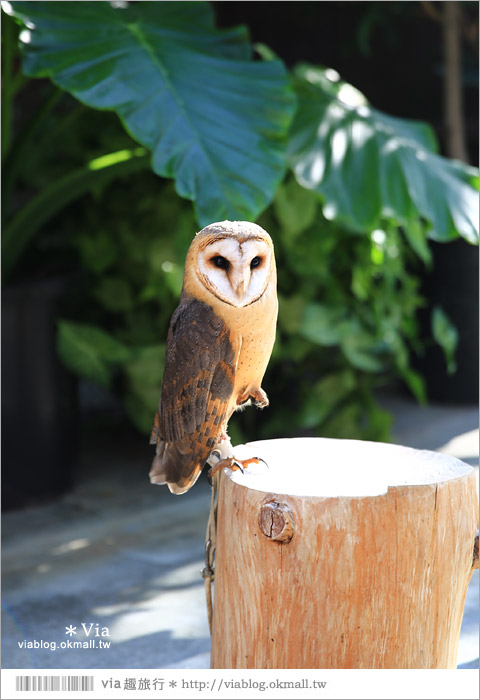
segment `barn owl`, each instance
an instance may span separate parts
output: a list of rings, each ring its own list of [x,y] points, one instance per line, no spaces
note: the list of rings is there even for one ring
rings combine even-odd
[[[250,404],[263,408],[269,403],[261,384],[274,344],[278,309],[276,289],[276,271],[273,244],[269,234],[258,225],[247,222],[225,221],[209,225],[196,234],[187,253],[182,291],[178,307],[172,317],[167,339],[166,360],[159,407],[154,419],[150,443],[156,444],[156,453],[150,473],[150,481],[155,484],[167,484],[172,493],[183,494],[193,486],[206,462],[215,470],[228,466],[242,468],[254,460],[235,461],[231,444],[226,432],[228,421],[234,412]]]

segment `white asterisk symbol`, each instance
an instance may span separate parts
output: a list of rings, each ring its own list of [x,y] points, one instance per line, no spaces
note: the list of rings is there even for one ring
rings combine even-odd
[[[67,634],[71,636],[74,635],[76,635],[76,627],[71,625],[70,624],[67,628],[66,626],[66,630],[65,634]]]

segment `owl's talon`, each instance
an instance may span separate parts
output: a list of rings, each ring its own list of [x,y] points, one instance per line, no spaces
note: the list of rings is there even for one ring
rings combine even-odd
[[[257,464],[261,461],[262,462],[268,467],[267,463],[261,458],[257,457],[253,457],[245,460],[242,460],[242,473],[244,472],[245,468],[246,468],[251,464]]]
[[[211,467],[208,471],[208,476],[211,480],[215,474],[222,469],[227,468],[232,468],[233,460],[232,458],[227,458],[219,461],[216,465]]]
[[[256,457],[251,458],[244,460],[238,460],[232,457],[221,460],[216,464],[209,469],[208,473],[208,477],[211,479],[215,473],[225,468],[231,468],[233,471],[240,470],[244,475],[246,467],[247,469],[250,464],[257,464],[262,461],[268,469],[268,464],[262,458]]]
[[[240,470],[242,473],[242,475],[245,471],[245,469],[242,463],[236,460],[234,460],[231,466],[231,469],[234,470]]]

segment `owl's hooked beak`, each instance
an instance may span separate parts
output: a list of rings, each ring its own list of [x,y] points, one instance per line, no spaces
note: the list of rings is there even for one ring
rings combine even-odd
[[[231,275],[231,285],[237,299],[240,303],[242,301],[248,289],[250,281],[250,270],[243,272],[233,271]]]

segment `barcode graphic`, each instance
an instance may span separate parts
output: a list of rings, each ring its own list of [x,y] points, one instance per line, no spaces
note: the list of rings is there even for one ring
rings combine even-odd
[[[16,691],[51,691],[94,691],[94,676],[38,676],[30,675],[28,676],[16,676]]]

